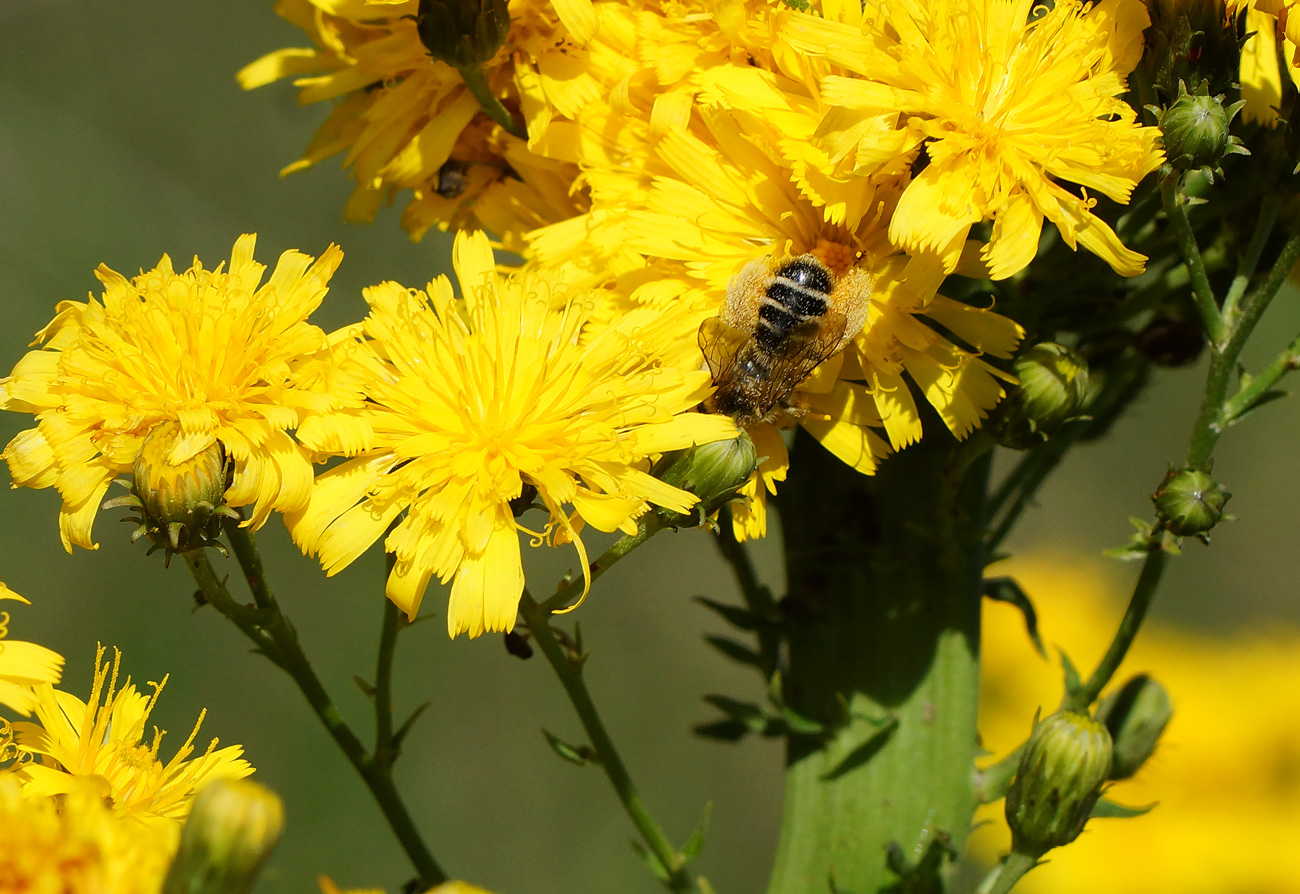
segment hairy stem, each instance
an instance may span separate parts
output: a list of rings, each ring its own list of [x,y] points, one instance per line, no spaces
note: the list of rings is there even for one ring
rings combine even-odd
[[[458,68],[466,86],[488,116],[510,134],[521,139],[527,139],[528,135],[525,126],[514,117],[510,111],[505,108],[491,89],[481,68],[477,66]]]
[[[668,888],[675,892],[689,892],[695,889],[684,868],[684,860],[654,820],[636,788],[604,725],[582,678],[581,667],[566,655],[549,624],[549,613],[525,591],[521,601],[520,611],[532,634],[558,677],[580,720],[602,767],[625,810],[648,848],[662,868]]]
[[[1036,866],[1038,862],[1035,857],[1012,850],[988,874],[978,888],[976,894],[1007,894],[1021,878]]]
[[[638,520],[638,528],[637,533],[623,536],[610,547],[589,566],[590,579],[592,583],[624,557],[664,528],[665,524],[656,512],[648,512]],[[581,576],[561,583],[554,594],[540,604],[540,608],[547,614],[552,614],[573,601],[576,595],[585,584],[585,579]]]

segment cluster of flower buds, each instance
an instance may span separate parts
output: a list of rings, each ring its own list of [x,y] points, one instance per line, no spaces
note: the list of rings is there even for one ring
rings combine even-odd
[[[1156,93],[1164,103],[1178,95],[1181,84],[1206,84],[1212,93],[1225,92],[1235,88],[1239,71],[1242,45],[1246,37],[1244,4],[1232,12],[1222,0],[1148,0],[1152,24],[1146,33],[1145,63]]]
[[[1066,422],[1081,415],[1086,404],[1089,390],[1089,371],[1087,362],[1074,350],[1054,342],[1042,342],[1022,352],[1015,360],[1013,370],[1019,381],[1000,407],[995,430],[999,443],[1014,449],[1027,449],[1050,437]]]

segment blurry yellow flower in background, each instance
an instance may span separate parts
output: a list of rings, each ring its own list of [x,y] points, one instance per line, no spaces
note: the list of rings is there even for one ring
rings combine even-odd
[[[59,681],[64,660],[61,655],[39,644],[9,639],[8,628],[10,617],[8,611],[0,611],[0,703],[24,715],[30,714],[37,702],[33,687],[42,684],[53,684]],[[0,600],[7,599],[28,603],[28,601],[0,583]]]
[[[1300,758],[1300,630],[1281,630],[1216,637],[1174,629],[1147,621],[1112,688],[1138,672],[1149,672],[1167,688],[1174,707],[1173,717],[1155,753],[1134,778],[1109,788],[1107,797],[1128,805],[1158,804],[1152,812],[1139,818],[1093,820],[1074,843],[1055,850],[1015,888],[1028,894],[1113,894],[1261,892],[1295,892],[1300,874]],[[1026,737],[1035,709],[1054,710],[1061,697],[1062,676],[1052,646],[1063,648],[1080,668],[1090,668],[1104,651],[1123,612],[1123,587],[1093,560],[1040,556],[1014,559],[993,569],[1016,577],[1036,603],[1043,638],[1054,658],[1045,663],[1030,646],[1019,612],[1005,605],[988,605],[983,633],[983,684],[980,725],[984,747],[999,758]],[[1010,845],[1000,802],[982,808],[981,818],[991,821],[974,830],[971,849],[990,863]]]
[[[1122,100],[1126,77],[1142,54],[1142,31],[1150,21],[1141,0],[1109,0],[1093,5],[1067,0],[1035,9],[1034,0],[904,0],[887,4],[825,3],[825,16],[791,16],[784,34],[796,49],[828,59],[853,73],[851,77],[828,75],[821,82],[822,98],[832,107],[818,135],[851,172],[870,175],[883,163],[874,119],[898,114],[897,128],[907,134],[903,153],[923,152],[927,163],[906,187],[889,224],[890,240],[907,251],[939,251],[949,271],[955,268],[972,225],[991,218],[993,230],[980,255],[992,279],[1005,278],[1024,268],[1035,255],[1044,218],[1056,225],[1068,245],[1082,244],[1125,276],[1140,274],[1145,258],[1123,246],[1109,226],[1093,214],[1089,190],[1125,203],[1135,184],[1162,161],[1157,128],[1137,126],[1134,109]],[[1061,186],[1058,179],[1080,185],[1079,193]]]
[[[254,770],[243,758],[240,745],[217,749],[215,738],[200,756],[189,759],[205,712],[201,714],[190,736],[165,765],[158,757],[163,732],[155,728],[151,744],[143,745],[146,723],[166,680],[153,685],[153,696],[145,696],[127,679],[121,689],[117,688],[120,654],[116,652],[112,665],[104,659],[102,646],[98,649],[92,692],[87,703],[47,684],[37,687],[36,722],[15,724],[19,748],[36,756],[37,762],[25,764],[18,772],[30,797],[62,795],[91,782],[117,815],[128,816],[151,825],[178,827],[189,811],[194,793],[205,781],[216,778],[243,778]]]
[[[319,406],[322,399],[295,388],[291,377],[296,361],[325,347],[325,334],[304,320],[319,305],[343,254],[333,245],[317,260],[293,250],[283,253],[266,283],[260,283],[267,267],[252,260],[256,236],[246,235],[236,241],[228,270],[205,270],[197,258],[191,268],[177,274],[165,254],[156,268],[129,279],[101,264],[95,275],[105,287],[102,301],[60,302],[55,319],[36,337],[45,347],[27,353],[0,383],[0,409],[35,414],[37,427],[17,434],[3,452],[16,486],[57,488],[63,499],[59,528],[64,546],[95,547],[90,529],[111,479],[131,472],[145,437],[161,422],[175,422],[181,431],[168,460],[179,466],[219,441],[234,462],[234,481],[225,498],[232,506],[255,504],[251,523],[261,525],[272,510],[295,509],[306,501],[312,478],[311,462],[286,431],[297,426],[303,409]]]
[[[300,104],[338,100],[302,159],[283,170],[287,175],[343,151],[357,185],[343,216],[350,221],[372,221],[379,207],[405,189],[413,190],[403,218],[403,227],[417,240],[430,226],[491,229],[511,250],[520,248],[519,236],[525,231],[580,213],[581,198],[571,197],[576,168],[529,153],[524,139],[509,133],[485,114],[457,68],[432,56],[421,39],[417,21],[423,6],[416,2],[337,3],[326,0],[280,0],[276,11],[310,35],[316,47],[280,49],[245,67],[237,77],[246,90],[297,74]],[[571,63],[572,32],[589,33],[590,5],[586,0],[513,0],[509,4],[510,29],[504,44],[483,68],[487,88],[514,115],[520,103],[513,79],[518,68],[546,82],[592,81]]]
[[[450,880],[428,889],[422,894],[492,894],[485,889],[459,880]],[[382,888],[356,889],[352,888],[341,890],[328,876],[321,876],[318,880],[321,890],[321,894],[387,894]]]
[[[296,543],[333,574],[359,557],[405,509],[408,513],[385,538],[385,549],[397,557],[385,591],[413,619],[432,576],[452,584],[447,618],[450,635],[511,629],[524,583],[519,537],[576,539],[579,520],[605,531],[634,528],[633,518],[651,503],[681,512],[697,499],[646,474],[650,457],[735,434],[730,419],[688,412],[708,394],[708,374],[699,370],[698,349],[671,337],[680,327],[672,315],[647,311],[625,314],[607,327],[590,327],[585,314],[594,296],[538,274],[500,277],[485,234],[458,234],[452,261],[464,296],[458,301],[445,275],[429,285],[428,294],[387,283],[365,290],[372,311],[363,323],[338,334],[332,380],[336,396],[351,407],[309,419],[298,433],[304,444],[318,452],[356,457],[318,476],[308,507],[285,518]],[[512,501],[530,504],[536,492],[549,516],[544,532],[536,534],[516,522]]]
[[[179,827],[153,827],[114,812],[104,801],[96,786],[84,780],[59,798],[27,796],[14,773],[0,772],[0,890],[11,892],[58,892],[62,894],[155,894],[159,891],[177,842]]]

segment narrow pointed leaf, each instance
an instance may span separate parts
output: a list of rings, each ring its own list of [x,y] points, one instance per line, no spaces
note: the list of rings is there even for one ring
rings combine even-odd
[[[762,665],[761,657],[754,650],[735,641],[722,636],[710,635],[705,637],[708,643],[728,657],[737,662],[761,669]]]
[[[1037,616],[1032,602],[1017,581],[1010,577],[998,577],[984,580],[983,595],[993,600],[1010,604],[1022,612],[1028,634],[1034,647],[1041,657],[1046,659],[1047,655],[1038,631]]]
[[[1138,807],[1132,807],[1120,804],[1103,798],[1098,800],[1090,813],[1090,818],[1132,818],[1144,815],[1156,807],[1158,802]]]
[[[694,600],[712,611],[737,628],[747,631],[757,629],[760,620],[746,608],[722,603],[703,596],[697,596]]]
[[[712,805],[711,801],[706,803],[701,821],[692,834],[690,838],[681,850],[681,854],[684,863],[697,859],[703,849],[705,836],[711,815]]]
[[[553,751],[564,760],[579,766],[584,766],[594,758],[594,750],[589,746],[576,746],[565,742],[543,728],[542,732]]]

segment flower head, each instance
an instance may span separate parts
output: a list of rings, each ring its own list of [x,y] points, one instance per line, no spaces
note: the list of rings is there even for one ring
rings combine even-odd
[[[24,791],[15,774],[0,772],[0,890],[15,892],[65,892],[69,894],[156,894],[160,889],[177,841],[176,829],[151,827],[115,813],[103,800],[96,787],[88,783],[73,786],[63,797],[32,796]]]
[[[37,685],[58,683],[64,661],[61,655],[39,644],[8,639],[9,612],[0,611],[0,703],[25,715],[30,713],[37,701],[34,690]],[[0,583],[0,599],[14,599],[25,603],[28,601]]]
[[[503,46],[481,67],[468,72],[434,56],[421,38],[421,23],[436,29],[432,7],[415,2],[361,2],[343,5],[325,0],[279,0],[278,12],[310,35],[316,47],[280,49],[248,65],[237,76],[246,90],[294,75],[301,104],[338,100],[303,157],[281,173],[303,169],[343,151],[357,185],[343,215],[349,220],[368,221],[400,191],[412,190],[402,225],[418,240],[430,226],[491,229],[513,250],[524,231],[578,214],[582,198],[570,196],[577,170],[572,166],[530,154],[526,142],[487,117],[465,78],[484,78],[483,88],[504,103],[505,114],[516,115],[522,101],[514,82],[517,74],[549,86],[552,92],[592,90],[595,84],[572,64],[573,37],[589,32],[590,0],[513,0],[509,5],[510,28]]]
[[[57,487],[63,499],[59,527],[64,545],[94,548],[91,523],[113,477],[131,472],[149,433],[166,422],[179,428],[167,460],[181,466],[219,441],[234,464],[233,484],[224,496],[230,505],[253,504],[252,524],[261,525],[272,510],[293,510],[306,501],[312,476],[309,459],[287,433],[320,398],[295,387],[292,374],[299,360],[324,348],[324,333],[304,320],[320,303],[343,253],[332,245],[318,261],[295,251],[285,252],[264,284],[265,266],[252,260],[255,237],[247,234],[236,241],[228,269],[206,270],[197,259],[190,269],[177,273],[165,254],[156,268],[130,279],[101,265],[95,274],[104,285],[103,299],[60,303],[56,317],[36,338],[44,347],[28,353],[0,383],[0,408],[36,415],[37,427],[18,434],[2,453],[17,486]]]
[[[202,713],[189,737],[166,764],[158,758],[163,732],[155,729],[151,743],[143,744],[146,722],[167,679],[152,685],[153,696],[142,695],[129,680],[118,690],[119,652],[110,665],[101,646],[96,655],[96,668],[91,695],[88,702],[46,684],[37,688],[36,722],[15,724],[19,746],[39,759],[19,770],[29,796],[46,796],[67,793],[90,780],[116,813],[158,826],[177,826],[187,816],[194,794],[205,781],[217,778],[241,778],[253,772],[238,745],[217,749],[215,738],[200,756],[190,759],[203,717]]]
[[[890,240],[908,251],[938,251],[952,271],[973,225],[992,218],[991,237],[980,254],[991,278],[1002,279],[1022,269],[1035,255],[1044,218],[1057,226],[1068,245],[1081,244],[1126,276],[1143,270],[1144,257],[1124,247],[1110,227],[1092,213],[1091,191],[1124,203],[1137,182],[1161,162],[1157,129],[1137,125],[1135,110],[1122,100],[1126,77],[1140,57],[1147,12],[1140,0],[1109,0],[1095,5],[1069,0],[1038,8],[1032,0],[905,0],[886,4],[834,4],[826,16],[792,15],[784,34],[797,50],[822,56],[845,71],[821,78],[822,97],[831,107],[817,135],[844,173],[872,175],[883,165],[894,165],[899,154],[926,162],[905,189],[889,224]],[[900,140],[881,140],[876,132],[881,115],[890,120]],[[1067,189],[1060,181],[1078,184],[1078,191]]]
[[[453,581],[448,612],[448,632],[477,634],[512,628],[523,585],[519,537],[553,535],[576,541],[579,520],[606,531],[634,528],[633,518],[652,503],[681,513],[697,498],[651,477],[646,470],[655,454],[735,435],[729,420],[690,412],[708,393],[708,375],[699,370],[694,347],[671,338],[680,325],[673,314],[629,313],[607,326],[595,326],[586,317],[589,294],[540,275],[499,276],[486,235],[458,235],[453,261],[464,297],[458,301],[446,276],[430,284],[427,293],[385,283],[365,291],[372,310],[362,325],[338,334],[332,379],[335,396],[348,407],[307,420],[298,435],[316,451],[355,457],[318,477],[308,507],[285,518],[297,543],[333,573],[349,564],[396,522],[384,545],[397,559],[387,585],[387,596],[414,618],[431,577]],[[536,493],[548,517],[545,534],[532,534],[517,521],[514,508],[527,488]]]

